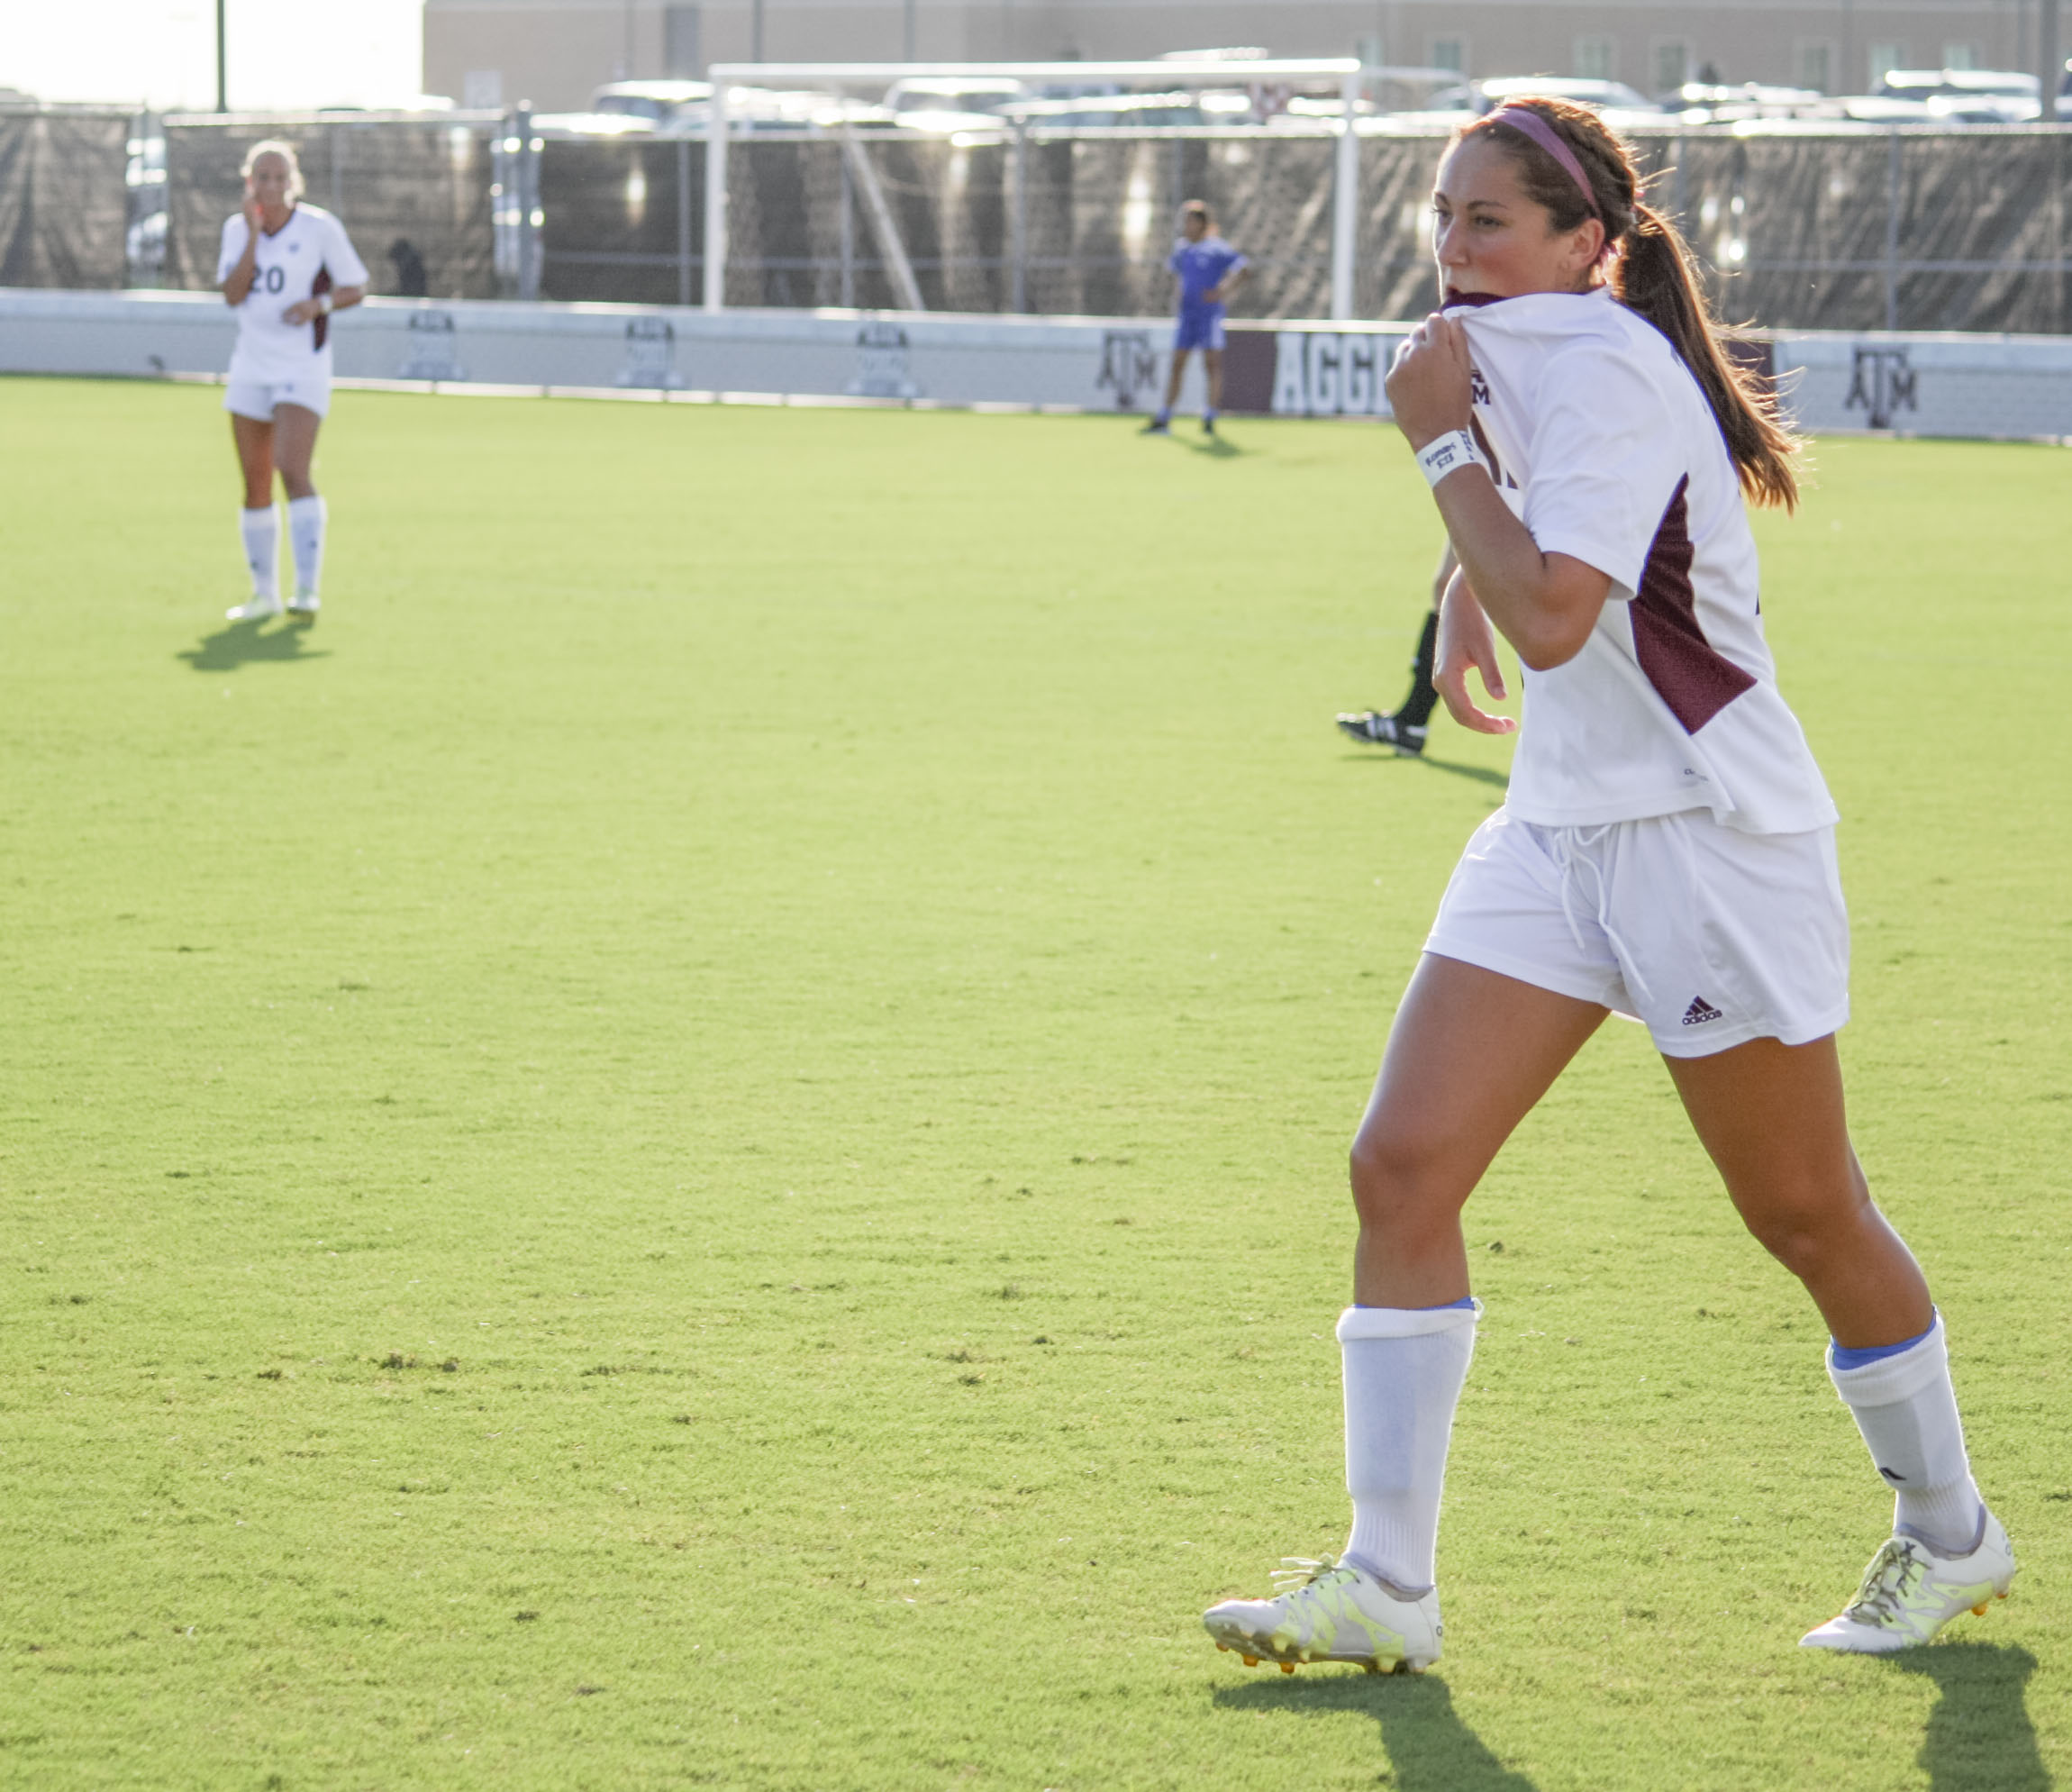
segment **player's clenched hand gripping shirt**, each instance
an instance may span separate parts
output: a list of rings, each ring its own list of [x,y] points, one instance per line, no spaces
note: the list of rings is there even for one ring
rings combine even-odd
[[[369,275],[336,217],[319,208],[298,202],[277,233],[259,233],[252,287],[236,310],[239,332],[228,375],[231,383],[289,383],[313,375],[328,380],[332,369],[327,314],[298,325],[284,321],[287,308],[334,287],[367,285]],[[219,285],[227,279],[243,254],[250,229],[241,213],[230,218],[223,226],[216,277]]]
[[[1796,720],[1778,692],[1759,614],[1758,559],[1734,465],[1704,394],[1666,337],[1602,289],[1587,294],[1538,294],[1453,306],[1447,314],[1464,323],[1475,368],[1475,419],[1497,485],[1543,553],[1567,553],[1611,577],[1613,589],[1581,652],[1558,669],[1524,672],[1524,718],[1505,806],[1520,819],[1545,825],[1592,825],[1705,807],[1725,824],[1752,832],[1796,832],[1831,824],[1838,814]]]

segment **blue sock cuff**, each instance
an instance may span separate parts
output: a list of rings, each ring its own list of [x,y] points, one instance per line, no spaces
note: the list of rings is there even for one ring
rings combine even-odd
[[[1424,1311],[1433,1311],[1473,1308],[1476,1300],[1470,1296],[1448,1303],[1443,1303],[1418,1310]],[[1895,1350],[1904,1346],[1895,1346]]]
[[[1830,1360],[1834,1369],[1845,1371],[1858,1369],[1910,1350],[1921,1343],[1933,1333],[1934,1326],[1932,1323],[1930,1328],[1915,1337],[1885,1346],[1857,1348],[1840,1346],[1831,1338]]]

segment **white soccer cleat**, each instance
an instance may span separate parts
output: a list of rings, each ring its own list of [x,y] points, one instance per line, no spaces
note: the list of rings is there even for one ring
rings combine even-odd
[[[288,603],[286,607],[290,614],[299,617],[314,619],[321,607],[321,597],[314,593],[298,593]]]
[[[1339,1661],[1363,1665],[1370,1673],[1422,1672],[1440,1659],[1442,1631],[1435,1587],[1416,1597],[1406,1596],[1361,1569],[1331,1560],[1286,1558],[1275,1577],[1284,1590],[1268,1600],[1227,1600],[1207,1610],[1202,1621],[1220,1649],[1239,1652],[1249,1667],[1268,1658],[1291,1673],[1303,1662]]]
[[[227,620],[234,623],[261,621],[280,614],[282,606],[278,598],[255,596],[245,604],[229,608],[225,613]]]
[[[1982,1615],[1993,1599],[2005,1597],[2018,1565],[2004,1527],[1989,1512],[1984,1515],[1980,1542],[1969,1554],[1942,1557],[1918,1539],[1895,1534],[1870,1561],[1853,1601],[1842,1613],[1802,1637],[1801,1647],[1864,1653],[1890,1653],[1930,1642],[1949,1620],[1967,1609]]]

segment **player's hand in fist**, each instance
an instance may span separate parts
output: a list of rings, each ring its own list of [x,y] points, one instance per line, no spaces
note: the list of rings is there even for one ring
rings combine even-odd
[[[1434,313],[1415,327],[1398,350],[1385,383],[1395,420],[1414,450],[1450,431],[1468,429],[1472,414],[1471,364],[1465,331],[1459,323]]]

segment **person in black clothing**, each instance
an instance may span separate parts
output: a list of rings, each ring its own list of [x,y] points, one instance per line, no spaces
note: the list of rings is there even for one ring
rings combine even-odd
[[[1439,698],[1433,681],[1439,605],[1458,564],[1449,543],[1444,551],[1433,578],[1431,608],[1424,620],[1413,668],[1413,680],[1409,693],[1394,712],[1344,712],[1337,716],[1337,727],[1349,737],[1362,743],[1391,746],[1400,757],[1422,755],[1427,741],[1429,718]]]

